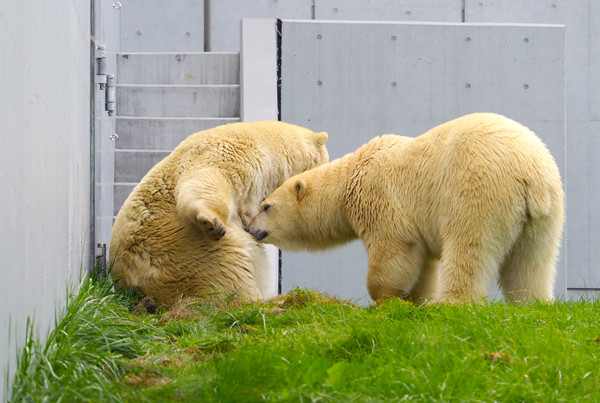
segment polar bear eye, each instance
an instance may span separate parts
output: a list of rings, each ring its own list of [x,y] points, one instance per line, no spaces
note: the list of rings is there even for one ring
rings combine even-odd
[[[268,204],[264,204],[262,208],[262,211],[265,212],[272,206]]]

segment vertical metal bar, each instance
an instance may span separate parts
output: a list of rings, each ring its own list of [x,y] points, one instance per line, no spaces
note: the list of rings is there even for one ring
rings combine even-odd
[[[107,80],[105,92],[105,109],[108,113],[109,116],[113,116],[116,109],[116,79],[114,74],[107,75]]]
[[[282,46],[282,20],[277,18],[276,27],[276,33],[277,37],[276,42],[276,54],[277,76],[277,107],[278,121],[281,121],[282,114],[281,111],[281,94],[282,74],[281,70]],[[278,294],[282,294],[282,252],[280,248],[278,251]]]
[[[96,26],[96,0],[91,0],[90,9],[90,101],[90,190],[89,233],[88,275],[90,275],[95,263],[96,229],[96,188],[95,184],[96,178],[95,172],[96,158],[96,149],[95,145],[96,133],[95,120],[96,116],[95,109],[95,99],[96,83],[95,79],[96,59],[96,46],[95,42]]]
[[[211,0],[204,0],[204,52],[210,52],[211,50]]]

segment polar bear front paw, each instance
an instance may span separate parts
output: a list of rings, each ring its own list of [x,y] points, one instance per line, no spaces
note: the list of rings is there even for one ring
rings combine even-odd
[[[197,220],[198,226],[205,236],[210,239],[216,241],[220,240],[226,233],[224,225],[216,218],[211,219],[200,215],[198,215]]]

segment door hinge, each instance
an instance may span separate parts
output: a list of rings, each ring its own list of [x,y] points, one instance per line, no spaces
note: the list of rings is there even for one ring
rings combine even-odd
[[[98,243],[96,247],[100,249],[100,255],[96,255],[96,263],[92,273],[95,278],[99,279],[107,277],[108,273],[107,256],[107,248],[105,243]]]
[[[95,82],[99,85],[99,89],[105,91],[105,109],[110,117],[113,115],[116,109],[116,78],[114,74],[107,74],[107,55],[106,46],[99,43],[96,47],[95,60],[96,58],[96,71]]]
[[[111,117],[116,109],[116,80],[115,75],[109,73],[106,77],[106,81],[105,104],[105,109],[108,113]]]

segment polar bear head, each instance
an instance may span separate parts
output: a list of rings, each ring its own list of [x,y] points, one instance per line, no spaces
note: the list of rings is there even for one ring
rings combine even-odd
[[[330,162],[294,176],[286,181],[261,203],[258,213],[245,229],[260,242],[272,244],[284,250],[321,250],[344,243],[357,237],[348,222],[340,197],[343,193],[343,181],[330,174]]]

